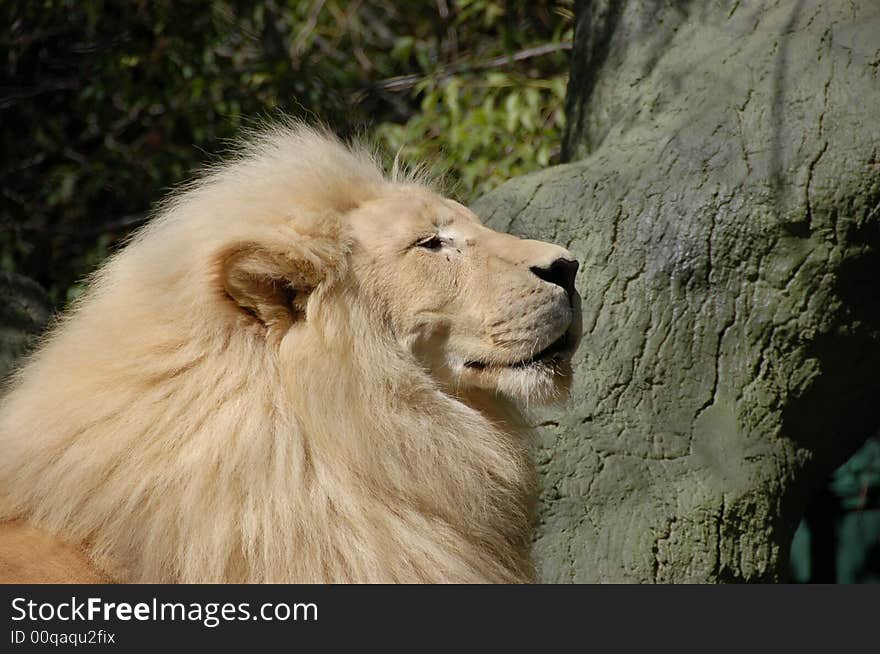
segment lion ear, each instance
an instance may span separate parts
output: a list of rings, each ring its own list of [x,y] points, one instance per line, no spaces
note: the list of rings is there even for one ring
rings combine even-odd
[[[245,244],[221,255],[221,277],[223,292],[242,311],[252,316],[271,330],[288,330],[295,322],[306,319],[306,308],[308,297],[314,289],[327,275],[324,264],[319,257],[307,256],[303,253],[275,251],[265,246],[257,244]]]

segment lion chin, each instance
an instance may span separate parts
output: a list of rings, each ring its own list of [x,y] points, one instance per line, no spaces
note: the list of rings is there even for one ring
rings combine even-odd
[[[580,339],[580,301],[574,286],[577,263],[565,248],[492,231],[467,208],[435,193],[426,181],[399,172],[387,178],[366,150],[345,146],[328,133],[291,122],[255,133],[235,158],[173,196],[148,225],[98,271],[88,290],[19,371],[0,407],[0,574],[18,571],[17,580],[160,582],[519,582],[531,580],[529,522],[534,479],[524,440],[527,430],[518,407],[564,399],[572,380],[571,360]]]

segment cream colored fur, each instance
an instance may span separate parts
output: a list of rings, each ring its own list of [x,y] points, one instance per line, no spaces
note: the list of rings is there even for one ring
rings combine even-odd
[[[578,333],[576,304],[559,287],[537,278],[530,269],[569,255],[561,248],[492,232],[461,205],[442,198],[415,179],[386,178],[369,155],[316,130],[293,124],[264,131],[236,157],[174,196],[156,217],[93,277],[89,291],[54,328],[14,379],[0,407],[0,520],[22,520],[83,549],[101,573],[122,582],[515,582],[529,581],[529,507],[533,483],[517,404],[564,397]],[[543,363],[517,364],[566,334],[565,350]]]

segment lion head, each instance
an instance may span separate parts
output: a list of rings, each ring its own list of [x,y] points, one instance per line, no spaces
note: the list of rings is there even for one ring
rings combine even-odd
[[[381,180],[362,188],[362,198],[339,197],[335,209],[316,214],[290,212],[288,228],[296,234],[273,233],[267,240],[236,249],[224,265],[224,289],[237,304],[277,334],[329,331],[318,304],[348,295],[347,302],[367,305],[370,326],[392,337],[395,346],[413,358],[445,389],[495,391],[521,402],[547,402],[566,395],[572,376],[570,361],[580,339],[580,299],[574,286],[578,263],[567,249],[540,241],[522,239],[490,229],[470,210],[413,179]],[[304,244],[294,251],[291,241]]]
[[[348,148],[326,133],[296,124],[266,130],[235,156],[174,196],[150,223],[101,268],[87,292],[23,367],[0,408],[0,518],[21,518],[83,547],[105,575],[121,581],[337,581],[521,581],[529,579],[529,514],[532,474],[516,404],[551,401],[566,395],[580,333],[579,302],[574,283],[577,264],[568,250],[492,231],[465,207],[436,193],[415,176],[384,174],[367,151]]]
[[[474,213],[456,202],[427,191],[414,192],[404,186],[363,204],[348,215],[356,245],[352,251],[352,273],[360,287],[367,288],[387,315],[388,326],[402,347],[413,354],[437,379],[448,385],[496,390],[518,400],[542,400],[558,397],[569,385],[571,374],[570,360],[580,338],[579,299],[574,284],[578,264],[568,250],[546,243],[518,238],[486,228]]]

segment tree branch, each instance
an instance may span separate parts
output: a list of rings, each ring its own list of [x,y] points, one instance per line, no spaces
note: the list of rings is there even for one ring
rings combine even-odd
[[[494,68],[502,67],[509,64],[557,52],[571,50],[572,46],[571,42],[563,42],[546,44],[522,50],[512,54],[496,57],[483,62],[469,65],[465,64],[450,67],[440,71],[437,77],[444,79],[456,74],[477,72]],[[394,91],[399,91],[410,88],[431,75],[424,74],[412,74],[385,79],[374,84],[371,88]]]

